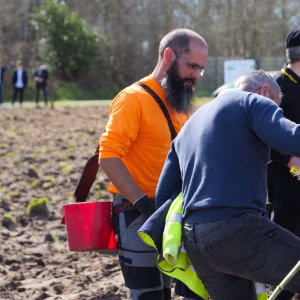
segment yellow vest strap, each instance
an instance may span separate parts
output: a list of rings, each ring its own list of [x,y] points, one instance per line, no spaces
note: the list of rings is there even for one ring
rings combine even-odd
[[[293,75],[288,74],[285,69],[282,68],[281,71],[282,73],[289,77],[289,79],[295,83],[297,83],[297,81],[291,76]]]

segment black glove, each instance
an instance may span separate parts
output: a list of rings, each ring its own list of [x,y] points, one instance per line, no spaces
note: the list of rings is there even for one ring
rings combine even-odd
[[[137,201],[134,204],[138,209],[140,211],[144,222],[156,211],[156,208],[152,201],[149,199],[147,195],[145,195],[142,197]]]

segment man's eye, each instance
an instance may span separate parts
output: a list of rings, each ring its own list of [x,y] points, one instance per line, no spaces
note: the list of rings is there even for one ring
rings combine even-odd
[[[190,64],[190,68],[194,70],[197,70],[199,68],[198,65],[192,64]]]

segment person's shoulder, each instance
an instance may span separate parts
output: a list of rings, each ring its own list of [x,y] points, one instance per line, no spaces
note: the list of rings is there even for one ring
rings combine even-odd
[[[149,93],[146,91],[140,86],[136,84],[138,82],[136,82],[120,91],[118,95],[117,95],[115,99],[120,98],[133,98],[138,100],[142,100],[146,93],[147,94]]]
[[[233,89],[227,89],[220,92],[217,98],[228,99],[233,100],[237,100],[242,98],[248,95],[249,93],[250,92],[242,91],[237,89]]]
[[[117,107],[128,106],[132,106],[140,105],[140,101],[142,98],[141,93],[143,92],[137,88],[139,87],[137,86],[134,85],[134,84],[127,87],[120,91],[114,99],[111,105],[111,108]]]

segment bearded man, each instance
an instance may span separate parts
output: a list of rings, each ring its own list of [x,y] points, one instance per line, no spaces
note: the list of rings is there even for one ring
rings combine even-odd
[[[162,300],[171,299],[171,278],[162,276],[156,265],[156,253],[139,239],[137,231],[155,210],[154,200],[157,183],[172,141],[187,120],[193,104],[195,82],[204,72],[204,68],[208,55],[208,51],[206,43],[200,35],[188,29],[176,29],[167,34],[162,40],[159,47],[159,57],[157,65],[152,74],[121,91],[113,101],[110,110],[110,116],[105,132],[100,139],[100,146],[99,163],[111,181],[108,188],[113,195],[113,226],[116,240],[120,246],[119,259],[126,286],[130,289],[130,297],[134,300]]]

